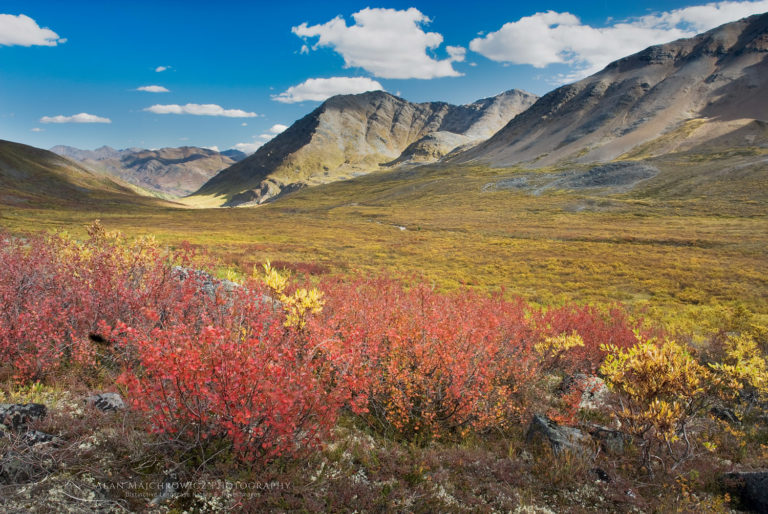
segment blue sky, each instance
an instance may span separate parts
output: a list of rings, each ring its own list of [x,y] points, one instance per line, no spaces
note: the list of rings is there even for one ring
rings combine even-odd
[[[321,2],[141,1],[120,2],[4,0],[0,4],[0,138],[46,148],[60,143],[89,149],[100,146],[153,148],[189,145],[252,150],[316,107],[329,94],[361,91],[381,87],[408,100],[466,103],[516,87],[541,95],[563,83],[591,74],[612,60],[654,44],[685,37],[750,14],[768,11],[768,0],[715,2],[665,1],[631,2],[598,1],[484,2]]]

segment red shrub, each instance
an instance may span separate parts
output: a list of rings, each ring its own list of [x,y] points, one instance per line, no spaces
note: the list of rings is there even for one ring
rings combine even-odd
[[[541,311],[536,318],[536,324],[542,337],[553,337],[563,334],[577,333],[584,342],[583,346],[575,347],[567,351],[560,362],[561,367],[568,373],[580,372],[595,374],[606,354],[599,348],[603,344],[615,345],[621,348],[632,347],[637,341],[634,331],[641,328],[641,322],[631,320],[625,309],[615,306],[605,311],[591,305],[581,306],[566,305],[566,306]]]
[[[106,234],[100,225],[93,225],[88,241],[78,243],[62,235],[36,236],[24,241],[3,237],[0,243],[0,327],[0,358],[11,366],[18,380],[40,380],[73,364],[86,368],[95,364],[96,352],[87,335],[97,330],[100,323],[114,324],[118,319],[128,323],[142,318],[141,310],[144,306],[163,301],[172,285],[171,269],[157,248],[145,241],[131,246],[123,245],[120,239]]]
[[[328,363],[314,351],[299,331],[285,328],[283,312],[261,299],[263,292],[257,284],[249,284],[248,290],[240,290],[229,294],[224,303],[205,295],[197,295],[195,299],[181,298],[161,322],[153,312],[148,314],[158,320],[158,326],[144,333],[122,325],[112,332],[125,344],[137,349],[139,364],[123,374],[119,381],[127,388],[133,407],[148,413],[154,430],[194,444],[211,439],[225,439],[231,442],[237,455],[244,460],[261,460],[284,454],[294,454],[310,447],[332,427],[343,400],[339,390],[330,387]]]
[[[377,278],[352,282],[330,281],[324,284],[326,303],[323,314],[310,325],[311,332],[329,352],[354,401],[353,406],[373,426],[385,432],[393,431],[405,437],[443,437],[470,430],[504,426],[518,417],[525,408],[524,393],[536,371],[535,357],[532,351],[533,338],[526,321],[524,303],[479,296],[468,291],[451,295],[440,294],[422,284],[407,290],[396,280]]]

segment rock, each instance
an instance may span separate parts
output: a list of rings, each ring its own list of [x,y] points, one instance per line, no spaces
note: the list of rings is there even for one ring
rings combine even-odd
[[[610,391],[605,383],[600,377],[578,373],[572,376],[568,376],[564,378],[559,388],[560,392],[565,394],[576,388],[582,391],[582,395],[579,404],[579,409],[584,409],[595,410],[604,407],[609,397]]]
[[[610,477],[607,472],[600,468],[593,468],[589,471],[596,475],[597,479],[600,481],[604,482],[609,483],[612,481]]]
[[[30,446],[38,445],[39,444],[52,443],[56,445],[61,443],[61,440],[55,436],[40,431],[34,430],[28,430],[22,434],[22,440]]]
[[[210,274],[204,271],[180,266],[174,266],[172,270],[174,275],[182,282],[192,278],[198,281],[203,292],[204,292],[212,298],[218,293],[226,297],[242,287],[240,284],[227,280],[221,280],[217,279]],[[275,309],[282,308],[282,303],[278,300],[268,295],[261,295],[259,300],[262,304],[267,305]]]
[[[577,381],[578,385],[583,392],[579,405],[579,409],[587,409],[594,410],[604,407],[607,401],[610,392],[607,386],[603,380],[596,376],[585,376]]]
[[[739,424],[740,422],[734,411],[726,407],[718,406],[713,406],[710,411],[712,415],[719,419],[727,422],[730,424]]]
[[[204,271],[180,266],[174,266],[172,271],[177,278],[183,282],[191,278],[195,280],[199,283],[202,290],[212,298],[216,293],[220,292],[226,295],[241,287],[237,283],[227,280],[221,280],[217,279],[210,274]]]
[[[560,426],[555,422],[544,416],[536,414],[533,418],[526,433],[526,442],[530,444],[538,440],[545,440],[550,444],[555,454],[558,455],[564,450],[573,451],[580,453],[584,453],[588,451],[589,438],[581,430],[571,427]]]
[[[42,471],[40,467],[36,465],[20,453],[13,451],[8,451],[0,460],[0,483],[9,484],[19,484],[27,481],[33,476]]]
[[[0,424],[15,430],[25,427],[28,423],[42,419],[47,415],[47,406],[37,403],[29,403],[27,404],[0,404]]]
[[[588,430],[593,439],[597,441],[602,449],[608,454],[614,456],[623,455],[627,446],[632,440],[631,436],[620,431],[598,425],[589,425]]]
[[[95,407],[104,412],[121,410],[125,408],[125,404],[121,396],[116,393],[108,392],[110,393],[103,393],[90,396],[85,399],[86,403]]]
[[[761,471],[738,472],[726,473],[722,478],[726,490],[737,498],[742,506],[753,509],[757,512],[768,512],[768,470],[759,470]]]

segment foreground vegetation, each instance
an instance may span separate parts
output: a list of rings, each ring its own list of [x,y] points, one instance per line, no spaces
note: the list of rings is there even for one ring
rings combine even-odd
[[[0,351],[3,377],[2,402],[46,402],[53,413],[32,426],[57,438],[42,445],[24,445],[24,434],[2,438],[4,459],[15,456],[29,464],[25,477],[0,486],[8,510],[34,505],[43,496],[53,509],[144,509],[148,507],[188,509],[419,510],[543,511],[547,509],[725,511],[734,506],[721,473],[763,465],[767,460],[768,327],[745,306],[724,306],[706,329],[694,333],[677,324],[674,331],[616,305],[593,306],[570,302],[545,307],[507,293],[490,295],[462,288],[446,293],[416,277],[312,275],[310,266],[290,277],[283,266],[266,263],[242,274],[184,244],[170,250],[152,238],[130,239],[94,223],[83,238],[59,234],[19,238],[5,234],[0,241]],[[130,408],[104,414],[81,403],[88,393],[118,390]],[[527,426],[544,416],[572,429],[567,440],[536,442]],[[240,285],[212,277],[211,271],[238,281]]]

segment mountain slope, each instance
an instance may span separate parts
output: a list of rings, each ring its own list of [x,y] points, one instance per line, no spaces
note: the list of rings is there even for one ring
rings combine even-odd
[[[0,140],[0,204],[24,206],[55,205],[71,205],[78,206],[109,203],[114,204],[132,203],[145,204],[155,203],[153,199],[138,194],[137,188],[108,176],[88,169],[68,159],[46,150],[8,141]]]
[[[695,37],[653,47],[612,63],[599,73],[575,83],[561,87],[540,98],[531,108],[515,118],[489,140],[450,159],[451,163],[473,162],[502,167],[527,162],[540,166],[551,165],[564,160],[590,162],[611,160],[663,134],[678,129],[689,120],[702,119],[707,127],[696,132],[697,141],[689,141],[689,145],[700,144],[710,137],[717,137],[739,125],[748,125],[751,120],[768,120],[768,13],[727,24]]]
[[[221,198],[221,202],[231,206],[247,203],[259,203],[296,188],[341,180],[380,169],[380,165],[398,159],[405,149],[425,136],[442,131],[464,136],[458,144],[481,139],[494,132],[510,119],[533,103],[536,97],[522,91],[511,91],[464,106],[456,106],[440,102],[415,104],[381,91],[352,95],[344,95],[333,97],[259,149],[255,154],[223,171],[206,183],[196,194]],[[432,157],[433,161],[454,148],[444,144]]]
[[[210,149],[194,147],[166,148],[155,150],[133,148],[118,150],[105,146],[92,151],[65,146],[55,146],[50,151],[78,161],[91,168],[109,173],[127,182],[157,193],[178,196],[188,195],[196,190],[217,173],[246,156],[235,150],[220,152]]]

